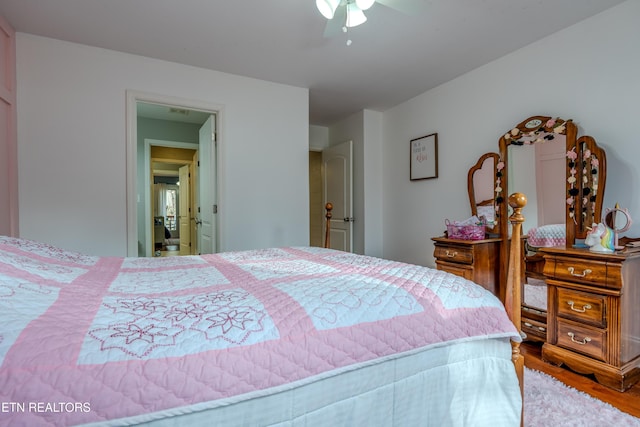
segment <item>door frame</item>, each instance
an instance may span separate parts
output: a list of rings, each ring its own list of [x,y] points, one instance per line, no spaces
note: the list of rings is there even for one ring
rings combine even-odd
[[[127,257],[138,257],[138,206],[139,194],[137,190],[138,185],[137,108],[137,103],[142,102],[166,105],[189,110],[197,110],[207,112],[216,116],[216,123],[217,159],[224,158],[224,135],[223,131],[224,125],[224,106],[197,100],[186,99],[127,89],[126,94],[126,225],[126,235]],[[224,197],[222,181],[224,176],[223,165],[222,161],[214,162],[216,171],[216,188],[211,189],[216,195],[216,200],[219,208],[215,219],[218,232],[218,247],[220,247],[220,241],[223,235],[220,231],[223,219]]]

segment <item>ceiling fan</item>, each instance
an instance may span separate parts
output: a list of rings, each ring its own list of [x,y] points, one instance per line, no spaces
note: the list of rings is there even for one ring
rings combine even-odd
[[[348,32],[348,28],[356,27],[366,22],[367,18],[364,12],[372,7],[375,3],[379,3],[390,8],[409,14],[420,12],[425,4],[425,0],[316,0],[316,5],[321,14],[329,20],[325,30],[325,36],[328,37],[334,35],[340,27],[344,33]],[[351,40],[347,40],[347,45],[351,45]]]

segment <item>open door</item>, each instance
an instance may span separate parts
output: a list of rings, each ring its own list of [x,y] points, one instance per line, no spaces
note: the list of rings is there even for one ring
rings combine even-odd
[[[198,224],[197,251],[198,254],[209,254],[217,252],[216,239],[217,241],[215,214],[217,213],[216,196],[217,182],[215,136],[215,116],[211,115],[199,130],[199,156],[198,181],[196,223]]]
[[[180,239],[179,255],[191,255],[191,220],[190,207],[191,203],[190,198],[190,188],[189,165],[185,165],[179,168],[179,210],[178,219]]]
[[[352,140],[324,149],[322,155],[323,160],[324,186],[324,205],[328,202],[333,204],[332,217],[330,227],[330,248],[348,252],[352,252],[352,232],[354,219],[352,209],[353,187],[352,164]]]

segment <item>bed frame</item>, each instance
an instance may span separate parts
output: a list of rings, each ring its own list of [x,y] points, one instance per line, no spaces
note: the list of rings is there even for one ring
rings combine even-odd
[[[522,256],[522,224],[525,219],[522,214],[522,210],[527,203],[527,199],[525,195],[521,193],[513,193],[508,200],[509,205],[513,209],[513,213],[508,217],[512,225],[512,231],[509,248],[509,263],[508,263],[504,303],[506,311],[510,319],[522,336],[521,325],[521,315],[522,293],[521,282],[524,271],[523,264],[524,260]],[[512,359],[520,385],[520,392],[524,403],[524,357],[520,351],[520,342],[511,341],[512,351]],[[325,237],[324,248],[330,248],[330,228],[333,206],[330,202],[325,205],[326,213]],[[522,427],[524,418],[522,411],[521,422]]]

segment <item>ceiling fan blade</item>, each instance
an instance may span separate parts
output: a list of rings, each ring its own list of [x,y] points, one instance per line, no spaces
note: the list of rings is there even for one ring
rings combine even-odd
[[[388,7],[399,11],[408,15],[416,15],[421,14],[427,10],[427,0],[376,0],[376,2]]]
[[[346,20],[346,7],[339,7],[336,10],[333,18],[327,21],[325,28],[324,35],[325,38],[329,38],[333,37],[342,32],[342,28],[345,26]]]

